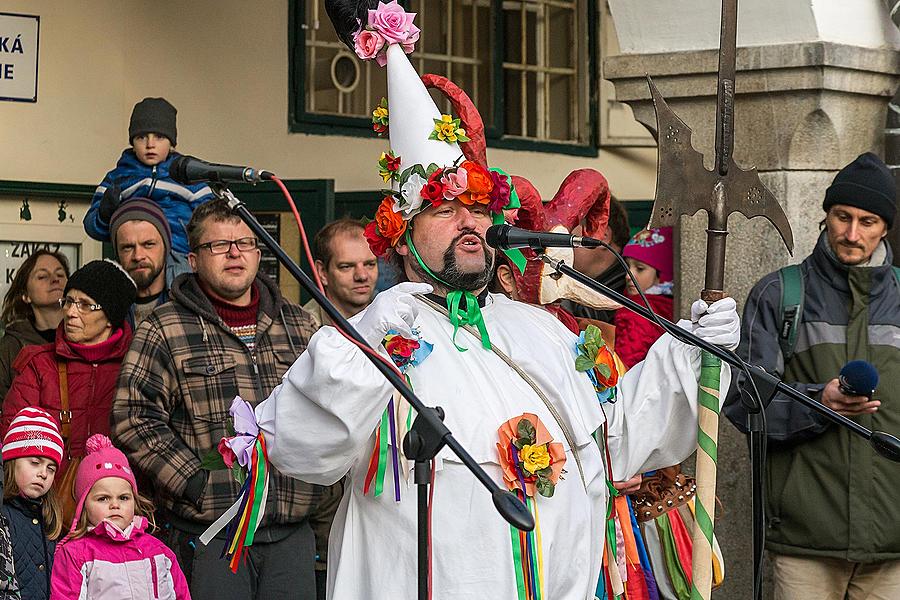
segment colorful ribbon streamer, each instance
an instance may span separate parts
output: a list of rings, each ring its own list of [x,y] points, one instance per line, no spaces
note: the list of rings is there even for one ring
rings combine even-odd
[[[260,432],[257,437],[250,456],[249,475],[242,485],[237,501],[199,537],[202,544],[208,544],[227,524],[226,535],[228,541],[223,552],[223,558],[229,558],[229,568],[236,573],[241,560],[246,553],[248,547],[252,545],[257,530],[264,517],[269,485],[268,461],[264,435]]]

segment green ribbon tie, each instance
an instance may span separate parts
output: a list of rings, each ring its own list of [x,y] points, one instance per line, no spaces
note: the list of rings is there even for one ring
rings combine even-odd
[[[477,299],[474,295],[467,291],[456,290],[449,293],[447,297],[447,302],[450,321],[454,328],[452,341],[459,352],[467,351],[456,343],[456,336],[461,326],[470,325],[476,328],[480,335],[482,346],[486,349],[491,349],[491,343]],[[466,301],[466,310],[461,310],[461,304],[463,297]]]
[[[470,325],[476,328],[479,332],[483,348],[490,350],[491,346],[489,337],[477,299],[474,295],[467,291],[455,290],[449,293],[446,298],[448,309],[449,318],[453,327],[452,342],[458,351],[463,352],[467,350],[456,343],[456,336],[461,326]],[[440,278],[429,268],[421,258],[412,240],[409,227],[407,228],[405,236],[407,244],[418,263],[429,276],[451,290],[453,286]],[[461,310],[461,302],[464,297],[466,301],[466,310]]]

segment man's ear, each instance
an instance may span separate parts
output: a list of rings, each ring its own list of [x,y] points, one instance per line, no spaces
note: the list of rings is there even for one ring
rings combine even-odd
[[[408,244],[402,243],[397,245],[394,249],[394,251],[401,256],[409,256],[410,252]]]
[[[190,264],[192,271],[196,273],[197,272],[196,259],[197,258],[195,253],[194,252],[190,252],[187,256],[189,264]]]
[[[315,261],[315,268],[318,274],[320,280],[325,288],[328,286],[327,274],[327,270],[324,264],[321,260],[317,259]]]
[[[510,266],[506,264],[500,264],[497,268],[496,276],[499,283],[505,294],[514,300],[518,298],[517,288],[513,272]]]

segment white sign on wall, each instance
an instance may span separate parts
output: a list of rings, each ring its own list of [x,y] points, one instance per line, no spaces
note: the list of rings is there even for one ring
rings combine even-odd
[[[37,102],[37,86],[40,16],[0,13],[0,100],[7,100],[33,102]]]
[[[70,272],[74,272],[80,265],[80,245],[50,242],[24,241],[0,241],[0,302],[8,291],[19,266],[31,255],[40,249],[46,249],[63,254],[68,260]]]

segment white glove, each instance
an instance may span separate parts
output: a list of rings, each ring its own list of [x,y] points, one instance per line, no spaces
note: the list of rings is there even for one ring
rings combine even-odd
[[[691,307],[691,320],[693,324],[693,333],[707,342],[733,350],[738,346],[740,339],[740,318],[736,309],[736,303],[733,298],[727,297],[708,305],[704,300],[696,300]]]
[[[413,298],[413,294],[427,294],[433,292],[433,288],[430,284],[421,283],[405,282],[379,293],[361,315],[355,325],[360,334],[372,347],[376,348],[381,344],[384,337],[390,330],[396,330],[402,337],[413,338],[412,330],[419,310],[418,302]]]

